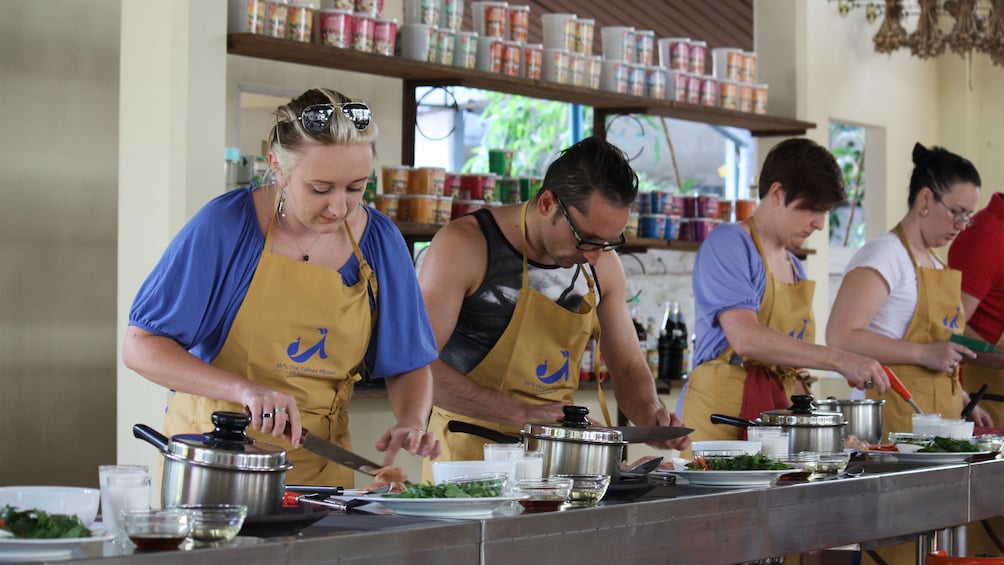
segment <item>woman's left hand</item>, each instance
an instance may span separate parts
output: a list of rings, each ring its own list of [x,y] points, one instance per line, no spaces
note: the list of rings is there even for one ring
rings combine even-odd
[[[403,424],[398,424],[386,431],[376,444],[376,450],[385,452],[384,467],[392,465],[398,452],[402,449],[413,455],[434,458],[438,456],[441,450],[441,446],[434,433],[420,428]]]

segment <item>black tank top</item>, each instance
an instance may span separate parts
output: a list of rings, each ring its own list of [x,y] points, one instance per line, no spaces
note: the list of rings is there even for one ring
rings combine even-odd
[[[502,335],[511,320],[522,284],[522,253],[506,239],[489,210],[483,209],[472,213],[487,241],[487,268],[483,282],[472,295],[464,299],[454,332],[440,353],[440,358],[449,366],[466,375],[480,363]],[[529,287],[542,293],[569,311],[579,312],[585,295],[588,291],[588,284],[578,267],[563,268],[528,262]],[[589,266],[595,282],[595,270]],[[596,292],[601,294],[597,281]]]

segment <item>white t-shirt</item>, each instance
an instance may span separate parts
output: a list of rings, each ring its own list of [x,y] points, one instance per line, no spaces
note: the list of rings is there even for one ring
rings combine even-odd
[[[873,269],[888,283],[890,294],[869,325],[868,330],[880,335],[895,339],[903,339],[915,312],[918,294],[916,273],[907,250],[895,232],[885,232],[869,241],[855,254],[846,267],[845,275],[854,269],[864,267]],[[936,258],[933,262],[938,270],[944,267]]]

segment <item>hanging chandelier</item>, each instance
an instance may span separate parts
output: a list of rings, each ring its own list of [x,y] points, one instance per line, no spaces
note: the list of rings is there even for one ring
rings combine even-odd
[[[1004,0],[836,0],[840,16],[847,16],[852,9],[863,8],[868,22],[872,24],[882,18],[879,28],[873,39],[876,52],[891,53],[899,49],[908,49],[913,55],[923,59],[937,57],[947,50],[967,58],[975,51],[987,53],[994,65],[1004,66]],[[913,31],[907,31],[908,23],[912,23]]]

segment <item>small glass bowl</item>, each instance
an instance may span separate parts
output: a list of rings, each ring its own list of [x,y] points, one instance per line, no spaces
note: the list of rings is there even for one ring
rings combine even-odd
[[[221,504],[219,505],[182,505],[177,508],[189,511],[192,515],[193,524],[190,536],[194,541],[206,543],[228,542],[238,535],[247,515],[247,507],[243,505],[233,505]]]
[[[573,486],[573,479],[552,476],[547,478],[518,480],[512,487],[512,496],[520,497],[518,501],[523,508],[525,513],[545,512],[558,510],[561,506],[569,501]]]
[[[458,476],[443,481],[444,484],[454,484],[467,488],[480,487],[485,497],[500,497],[505,495],[509,486],[508,473],[501,472],[499,473],[486,473]]]
[[[569,500],[569,505],[573,507],[587,507],[596,506],[605,494],[610,482],[611,477],[607,475],[579,474],[558,474],[551,477],[571,479],[573,483]]]
[[[796,453],[792,453],[773,455],[769,457],[778,462],[786,464],[790,468],[811,474],[815,472],[819,462],[819,454],[815,452],[800,452]]]
[[[846,452],[833,452],[831,453],[819,453],[816,468],[811,478],[819,478],[836,476],[844,472],[848,465],[850,457],[850,453]]]
[[[1004,449],[1004,436],[987,434],[986,435],[978,436],[972,440],[981,450],[999,453]]]
[[[151,551],[177,549],[191,532],[193,523],[192,514],[187,510],[175,508],[161,510],[149,509],[140,509],[124,510],[120,512],[120,522],[129,539],[135,544],[140,551]]]

